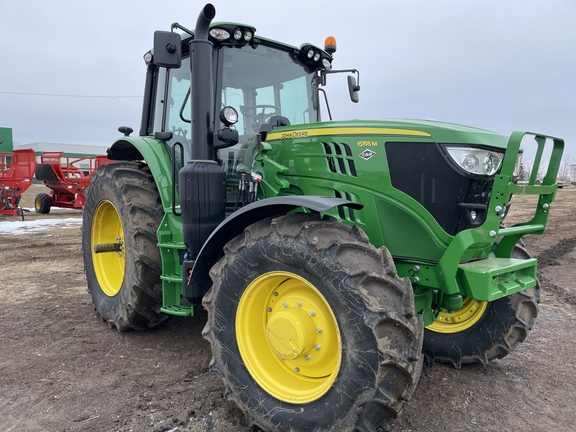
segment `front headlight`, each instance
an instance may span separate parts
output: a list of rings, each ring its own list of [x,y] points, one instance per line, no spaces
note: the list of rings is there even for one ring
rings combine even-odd
[[[503,159],[504,153],[497,152],[480,148],[446,146],[446,149],[449,155],[455,163],[466,171],[473,174],[490,176],[495,174],[499,169]]]

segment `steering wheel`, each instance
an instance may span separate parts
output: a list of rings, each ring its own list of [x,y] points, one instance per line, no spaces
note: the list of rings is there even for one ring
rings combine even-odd
[[[257,123],[263,123],[269,118],[275,115],[279,115],[281,110],[279,106],[274,105],[262,104],[257,104],[255,105],[243,106],[240,110],[243,115],[247,117],[253,118]],[[262,112],[254,114],[248,111],[254,110],[255,111],[259,110],[260,108]],[[265,112],[269,109],[274,111],[270,113]]]

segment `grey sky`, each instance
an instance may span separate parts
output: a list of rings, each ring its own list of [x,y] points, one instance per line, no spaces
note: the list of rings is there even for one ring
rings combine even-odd
[[[233,1],[215,0],[216,21],[233,21],[255,25],[257,34],[296,45],[308,42],[322,46],[327,35],[335,35],[338,45],[334,67],[360,69],[361,100],[358,105],[349,104],[344,80],[332,79],[328,89],[334,116],[339,119],[429,118],[471,125],[507,134],[515,130],[529,130],[559,136],[567,141],[567,154],[576,157],[576,4],[574,0],[451,0],[301,1]],[[0,126],[13,128],[15,142],[27,143],[38,141],[109,145],[118,137],[117,126],[126,124],[138,131],[145,69],[142,56],[150,48],[154,30],[168,30],[173,21],[192,29],[204,1],[99,0],[93,2],[73,0],[0,0]],[[116,96],[107,98],[31,95],[33,94]]]

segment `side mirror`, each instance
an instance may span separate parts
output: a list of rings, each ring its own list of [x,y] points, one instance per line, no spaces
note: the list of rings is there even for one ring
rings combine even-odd
[[[179,68],[181,64],[182,52],[180,34],[172,32],[162,31],[156,31],[154,34],[154,64],[168,68]]]
[[[355,77],[351,75],[350,74],[347,78],[348,82],[348,87],[351,101],[354,103],[358,103],[359,101],[359,97],[358,93],[360,89],[360,86],[358,85]]]

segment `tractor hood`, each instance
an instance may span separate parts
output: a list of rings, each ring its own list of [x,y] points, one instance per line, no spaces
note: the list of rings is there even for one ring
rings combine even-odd
[[[323,136],[383,136],[394,136],[405,137],[412,136],[419,139],[429,140],[445,144],[451,143],[455,144],[468,143],[505,149],[507,144],[507,137],[487,130],[451,123],[428,120],[392,119],[394,120],[358,120],[323,122],[300,125],[288,126],[275,129],[267,135],[267,142],[282,139],[293,139]]]

